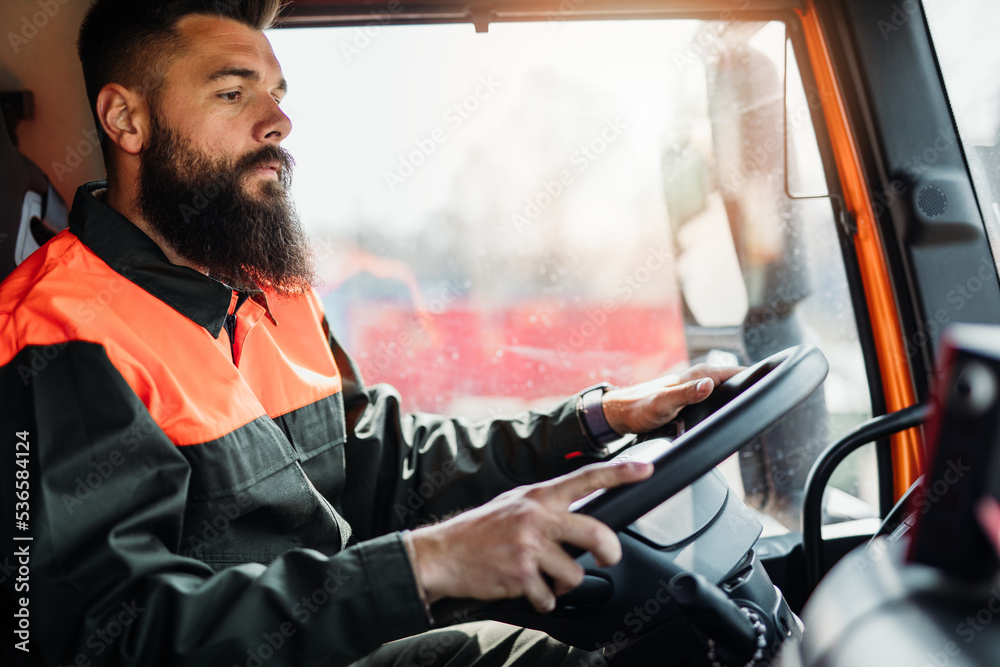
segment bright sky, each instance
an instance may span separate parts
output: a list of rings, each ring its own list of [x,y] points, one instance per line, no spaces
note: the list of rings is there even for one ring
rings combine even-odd
[[[580,126],[582,142],[601,130],[603,116],[624,118],[633,138],[657,136],[674,111],[667,92],[685,71],[670,59],[670,49],[683,50],[697,26],[695,22],[623,23],[545,23],[492,25],[488,34],[476,34],[471,25],[383,27],[366,43],[359,29],[296,29],[272,31],[269,35],[291,89],[284,105],[295,127],[285,144],[297,160],[295,194],[304,220],[315,230],[353,225],[359,215],[407,227],[449,205],[454,198],[457,178],[474,145],[489,146],[488,160],[519,159],[523,141],[510,137],[511,123],[532,115],[536,107],[549,107],[551,122]],[[391,191],[384,174],[399,169],[399,159],[433,138],[434,129],[442,130],[444,139],[411,177]],[[590,95],[601,108],[579,109],[579,99]],[[474,109],[462,115],[451,107],[464,101]],[[633,141],[631,150],[641,155],[643,141]],[[503,132],[504,141],[490,141],[495,132]],[[653,150],[638,159],[659,159]],[[529,127],[524,135],[537,133],[538,127]]]
[[[295,127],[285,144],[297,161],[293,190],[302,219],[313,234],[353,239],[366,228],[384,235],[413,238],[417,254],[445,230],[472,234],[484,252],[498,257],[527,256],[543,262],[560,252],[609,275],[599,283],[612,286],[653,245],[670,245],[661,162],[670,145],[706,136],[706,77],[702,59],[716,37],[711,26],[696,21],[667,21],[499,23],[480,35],[469,25],[381,27],[366,34],[362,28],[276,30],[268,34],[290,86],[283,105]],[[562,175],[573,178],[571,195],[556,198],[548,220],[521,233],[509,221]],[[779,73],[784,67],[784,26],[772,22],[753,38],[753,45],[769,56]],[[606,153],[591,157],[578,149],[610,137]],[[718,288],[716,275],[704,287],[714,293],[739,294],[740,290]],[[708,301],[713,308],[723,303],[717,297]],[[745,305],[722,310],[742,312]]]

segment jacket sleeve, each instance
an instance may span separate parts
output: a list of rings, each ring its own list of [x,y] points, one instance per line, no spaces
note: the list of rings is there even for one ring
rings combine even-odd
[[[190,470],[188,462],[156,424],[98,344],[74,343],[25,350],[0,369],[0,429],[5,443],[0,502],[4,550],[0,583],[4,640],[0,645],[0,665],[103,665],[234,666],[346,664],[390,640],[424,631],[429,626],[400,534],[384,536],[333,554],[305,548],[290,549],[267,565],[251,563],[215,571],[199,560],[178,555]],[[138,437],[142,445],[133,450],[125,445]]]
[[[509,419],[493,419],[477,422],[422,413],[402,413],[398,391],[387,385],[366,386],[356,366],[332,334],[327,335],[342,377],[348,435],[345,452],[348,474],[341,505],[357,539],[366,539],[425,523],[483,503],[516,486],[555,477],[602,458],[599,447],[588,436],[577,413],[577,396],[563,401],[544,411],[529,411]]]

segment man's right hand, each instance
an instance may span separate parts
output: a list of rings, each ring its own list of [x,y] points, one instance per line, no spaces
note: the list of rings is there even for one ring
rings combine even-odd
[[[640,481],[652,475],[652,464],[633,463],[597,464],[546,482],[516,488],[479,507],[437,524],[411,531],[416,576],[430,602],[446,597],[490,600],[525,596],[539,612],[549,612],[555,607],[555,598],[580,584],[584,574],[583,568],[561,547],[564,542],[592,553],[599,566],[613,565],[621,559],[621,546],[615,532],[595,518],[567,511],[571,504],[597,490]],[[546,576],[553,582],[551,587],[545,581]]]

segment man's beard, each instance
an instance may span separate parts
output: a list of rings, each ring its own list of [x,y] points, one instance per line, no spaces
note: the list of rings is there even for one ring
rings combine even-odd
[[[187,141],[153,118],[149,147],[142,157],[139,178],[139,208],[152,230],[181,257],[234,289],[251,292],[267,289],[287,294],[305,293],[315,278],[306,237],[289,195],[293,162],[288,151],[271,144],[237,159],[228,156],[214,160],[200,153]],[[281,164],[278,182],[262,179],[254,172],[264,164]],[[247,186],[259,186],[258,195],[247,193]]]

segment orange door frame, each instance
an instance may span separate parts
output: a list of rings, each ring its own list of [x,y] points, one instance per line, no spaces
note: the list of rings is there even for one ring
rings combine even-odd
[[[891,413],[906,408],[916,402],[913,382],[882,240],[878,232],[871,198],[863,172],[856,141],[849,122],[843,96],[835,75],[832,60],[813,0],[806,0],[806,9],[798,11],[810,60],[830,137],[847,210],[856,219],[857,231],[854,241],[877,353],[887,411]],[[925,469],[924,452],[919,429],[911,429],[892,436],[892,449],[894,493],[897,500]]]

